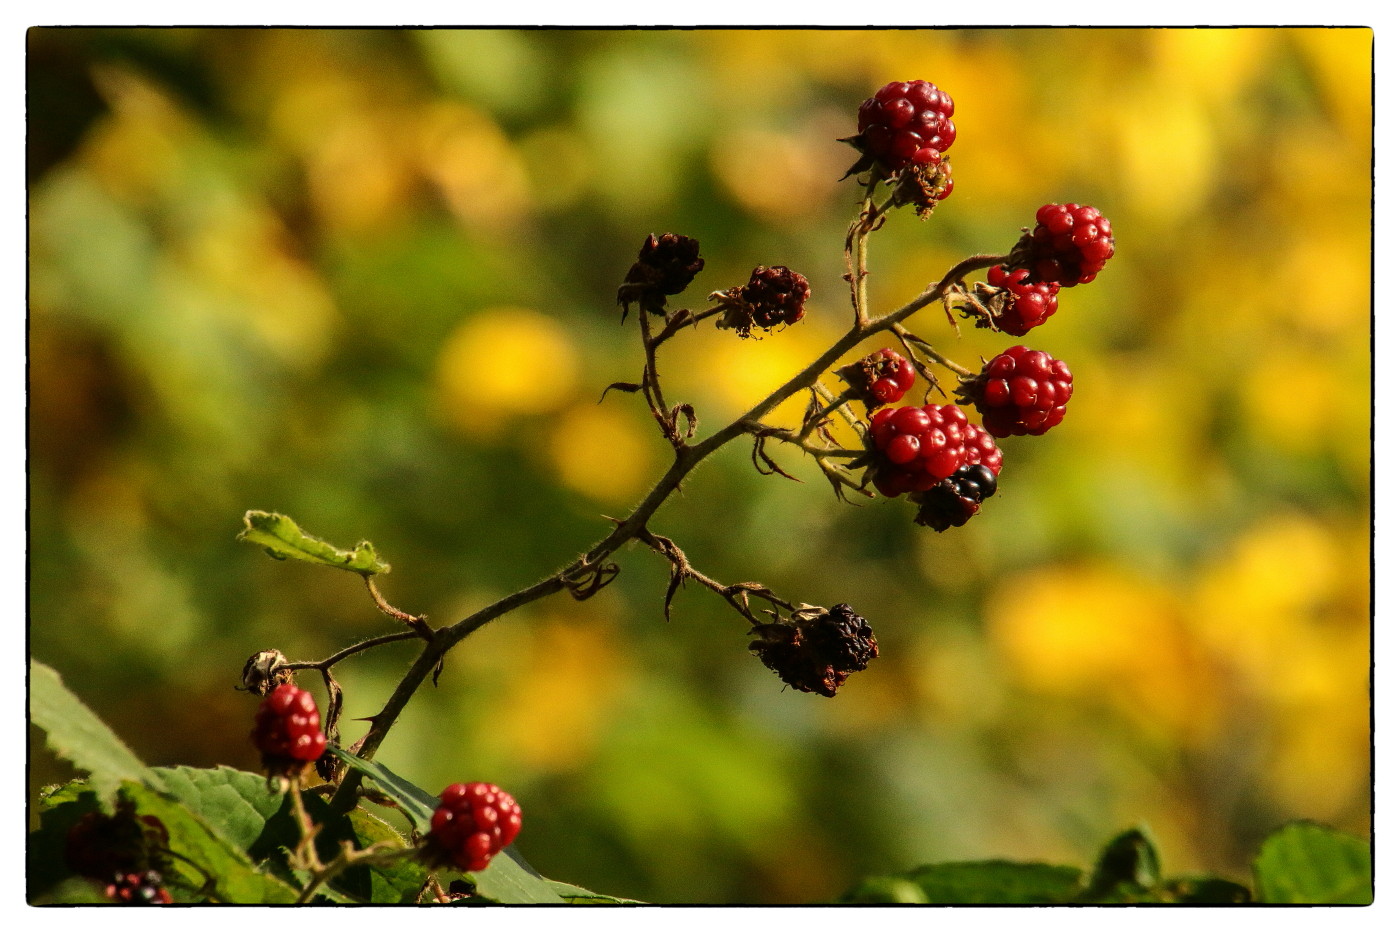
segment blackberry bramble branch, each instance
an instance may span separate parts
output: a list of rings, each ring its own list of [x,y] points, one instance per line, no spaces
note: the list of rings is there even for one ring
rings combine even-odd
[[[737,418],[704,436],[696,406],[667,397],[661,353],[707,318],[742,339],[778,338],[810,317],[811,286],[805,274],[764,256],[745,282],[710,289],[702,305],[676,307],[706,269],[698,240],[673,232],[647,235],[616,292],[624,324],[633,316],[642,353],[638,380],[613,382],[599,403],[616,404],[609,391],[640,395],[672,457],[669,467],[635,508],[567,566],[442,628],[388,603],[372,578],[389,570],[367,542],[343,552],[305,534],[286,516],[249,512],[244,537],[280,556],[309,560],[361,574],[376,609],[403,626],[315,661],[289,662],[273,649],[250,658],[244,681],[278,712],[262,714],[257,739],[272,773],[287,777],[295,788],[306,762],[316,760],[335,810],[350,810],[362,792],[362,768],[344,768],[344,759],[370,762],[406,705],[430,675],[436,681],[448,651],[484,625],[537,600],[563,591],[588,600],[622,571],[613,556],[635,540],[665,560],[670,577],[662,608],[668,618],[678,589],[692,582],[719,595],[747,625],[747,647],[789,687],[828,698],[880,654],[871,624],[845,602],[826,607],[786,598],[758,582],[724,583],[701,572],[678,544],[652,527],[658,514],[699,463],[731,441],[746,439],[759,472],[794,478],[773,459],[768,445],[785,443],[811,459],[839,499],[883,497],[910,501],[912,521],[939,532],[964,525],[998,492],[1006,459],[995,439],[1045,433],[1064,419],[1073,381],[1067,364],[1018,343],[972,369],[958,364],[911,327],[917,312],[939,304],[956,335],[958,316],[980,327],[1021,339],[1057,312],[1061,290],[1093,282],[1115,250],[1111,226],[1097,209],[1073,203],[1043,205],[1006,252],[969,255],[904,304],[891,309],[872,309],[867,287],[870,239],[903,206],[926,221],[952,193],[953,98],[929,81],[887,83],[855,110],[856,133],[841,140],[859,154],[847,174],[860,186],[859,205],[844,238],[843,261],[850,302],[850,326],[834,343]],[[491,785],[472,784],[445,790],[424,857],[470,870],[510,843],[519,828],[519,810],[509,795]],[[364,651],[402,640],[423,641],[422,650],[361,737],[342,750],[337,725],[342,691],[330,668]],[[309,668],[321,673],[330,700],[325,734],[291,678]],[[783,401],[806,395],[806,410],[796,425],[766,420]],[[841,365],[860,344],[883,333],[892,345]],[[309,844],[302,855],[314,881],[345,864],[320,864]],[[957,379],[951,396],[939,380],[943,370]],[[920,404],[899,404],[923,382]],[[846,442],[837,439],[837,420],[847,425]],[[986,281],[967,281],[987,269]],[[344,858],[373,858],[369,851]]]

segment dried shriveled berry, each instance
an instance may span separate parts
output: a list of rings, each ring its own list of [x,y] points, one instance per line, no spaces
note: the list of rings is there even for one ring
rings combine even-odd
[[[327,739],[321,731],[319,711],[312,694],[291,684],[280,684],[262,701],[255,717],[255,726],[250,735],[251,740],[262,754],[264,767],[271,773],[289,775],[299,771],[308,763],[317,760],[325,750]]]
[[[618,303],[624,307],[624,316],[632,303],[636,303],[647,312],[664,315],[667,296],[680,294],[704,267],[704,261],[700,256],[698,240],[682,235],[666,233],[659,236],[650,234],[640,249],[637,260],[631,267],[617,293]]]
[[[440,793],[440,803],[432,817],[427,850],[430,861],[442,865],[451,864],[463,871],[480,871],[488,865],[492,857],[512,843],[519,833],[522,823],[521,810],[513,797],[494,784],[476,782],[451,784]]]
[[[819,607],[808,607],[795,611],[789,621],[757,625],[750,633],[754,638],[749,647],[767,667],[777,673],[784,683],[798,690],[832,698],[852,673],[863,670],[879,654],[878,643],[868,622],[846,604],[838,604],[829,611]]]
[[[805,301],[810,297],[810,285],[804,276],[782,265],[769,267],[761,266],[754,268],[748,284],[712,294],[710,299],[719,301],[723,311],[716,322],[718,327],[735,330],[741,337],[749,337],[754,326],[769,331],[779,326],[795,324],[805,316]]]

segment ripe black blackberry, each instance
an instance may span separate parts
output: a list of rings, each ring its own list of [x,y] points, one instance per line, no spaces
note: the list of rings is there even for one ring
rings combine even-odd
[[[998,481],[996,473],[987,465],[978,464],[964,466],[930,490],[917,495],[920,507],[915,519],[916,524],[932,528],[940,533],[950,527],[960,527],[979,511],[981,502],[995,493]]]

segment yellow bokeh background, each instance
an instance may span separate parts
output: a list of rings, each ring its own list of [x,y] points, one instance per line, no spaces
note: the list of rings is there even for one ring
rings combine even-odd
[[[1076,389],[1064,423],[1042,438],[1008,438],[1000,491],[971,523],[940,535],[914,525],[907,502],[838,503],[813,465],[772,444],[768,451],[802,483],[755,473],[742,443],[715,454],[650,523],[717,580],[759,580],[797,602],[853,604],[880,636],[881,656],[831,700],[787,691],[746,652],[746,624],[711,593],[690,585],[664,621],[665,563],[642,547],[619,551],[620,578],[590,602],[554,598],[492,623],[453,652],[438,686],[415,698],[380,755],[425,788],[475,778],[509,785],[527,809],[520,850],[544,874],[623,896],[670,902],[788,903],[829,901],[863,875],[943,860],[1006,858],[1085,864],[1112,833],[1145,821],[1172,873],[1215,871],[1244,882],[1257,843],[1277,824],[1300,817],[1370,833],[1372,32],[1362,29],[456,31],[35,29],[28,34],[30,645],[151,763],[257,767],[246,737],[250,699],[230,689],[247,655],[270,646],[309,660],[385,629],[360,590],[331,572],[271,562],[233,539],[245,508],[278,509],[336,543],[370,538],[393,565],[387,597],[446,624],[559,568],[603,535],[659,478],[673,455],[637,396],[603,388],[641,377],[634,314],[620,326],[614,292],[647,234],[675,231],[701,240],[706,269],[672,307],[697,307],[760,265],[786,264],[807,274],[814,294],[801,324],[749,341],[704,324],[667,342],[659,360],[669,402],[694,405],[702,437],[751,407],[843,333],[850,314],[840,247],[859,194],[847,170],[856,106],[887,80],[930,79],[956,100],[955,193],[925,222],[897,212],[871,242],[869,294],[878,310],[898,307],[970,253],[1006,251],[1045,202],[1091,202],[1113,221],[1117,254],[1095,283],[1061,291],[1058,314],[1022,340],[1070,362]],[[374,715],[411,655],[402,644],[338,667],[349,718]],[[910,324],[950,357],[974,368],[1009,340],[965,325],[956,333],[933,307]],[[36,745],[35,786],[68,772]],[[798,397],[768,416],[777,425],[801,417]]]

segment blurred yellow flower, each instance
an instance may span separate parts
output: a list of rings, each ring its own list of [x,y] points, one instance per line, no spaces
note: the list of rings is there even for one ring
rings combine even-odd
[[[439,354],[436,375],[439,404],[447,421],[464,434],[494,436],[512,416],[546,414],[566,404],[575,389],[578,367],[575,348],[565,330],[553,320],[527,308],[499,307],[477,312],[463,321],[445,342]]]
[[[990,599],[988,621],[992,637],[1020,681],[1032,691],[1083,701],[1106,701],[1149,734],[1162,734],[1185,741],[1199,741],[1212,731],[1218,711],[1213,675],[1186,637],[1173,593],[1165,586],[1124,568],[1106,564],[1051,568],[1009,578]]]
[[[658,476],[656,454],[665,444],[658,432],[646,432],[640,422],[618,407],[622,400],[610,397],[601,405],[585,400],[554,419],[549,444],[550,462],[564,484],[595,499],[611,504],[625,505],[642,491],[644,484]]]
[[[551,619],[534,628],[528,655],[514,670],[521,672],[507,690],[492,718],[494,735],[512,743],[511,755],[526,767],[543,770],[569,769],[590,753],[606,723],[603,715],[629,681],[625,655],[617,643],[613,627],[593,614],[576,624]]]

